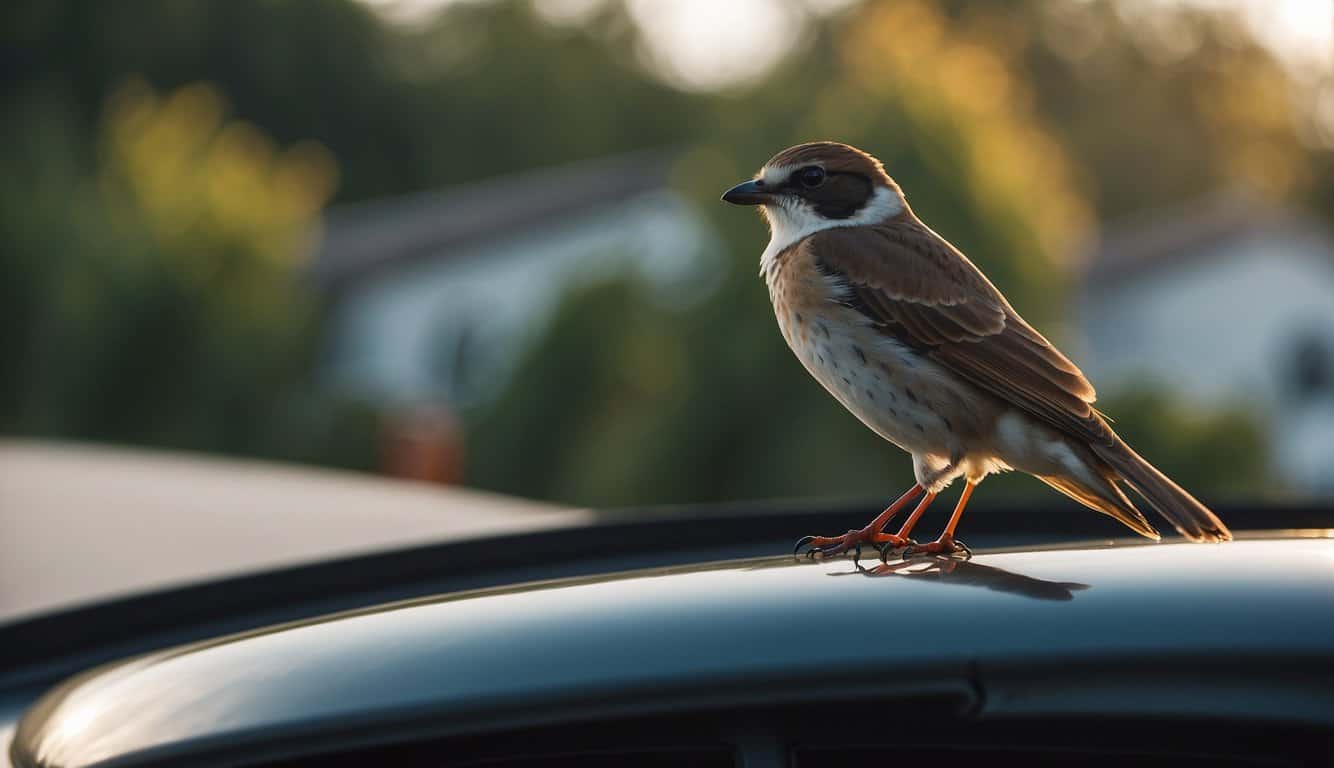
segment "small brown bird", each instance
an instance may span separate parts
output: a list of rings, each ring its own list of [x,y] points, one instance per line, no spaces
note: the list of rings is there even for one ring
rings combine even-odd
[[[1027,472],[1082,504],[1110,516],[1149,539],[1161,538],[1117,484],[1124,481],[1188,540],[1206,542],[1229,540],[1232,534],[1211,511],[1132,450],[1093,406],[1095,391],[1080,369],[1023,319],[998,290],[966,256],[919,220],[878,160],[854,147],[834,142],[813,142],[792,147],[774,156],[753,179],[729,189],[721,199],[734,204],[760,206],[772,236],[759,261],[783,336],[804,367],[841,403],[870,429],[911,454],[916,484],[866,527],[837,537],[806,537],[797,544],[812,556],[828,556],[869,545],[879,550],[945,554],[967,551],[953,536],[974,487],[990,473],[1012,470]],[[907,537],[934,496],[961,476],[967,484],[939,539],[921,546]],[[896,535],[882,531],[894,515],[921,495],[925,495]]]

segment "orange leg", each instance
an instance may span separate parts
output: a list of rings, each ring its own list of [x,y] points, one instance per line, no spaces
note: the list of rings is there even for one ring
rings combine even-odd
[[[924,554],[953,554],[962,552],[971,555],[966,546],[955,540],[954,533],[959,521],[976,485],[971,482],[967,482],[951,517],[940,537],[937,540],[924,545],[914,545],[904,552],[904,556]]]
[[[915,546],[916,542],[909,537],[913,529],[926,510],[938,495],[928,491],[897,533],[892,536],[896,542],[892,547],[880,547],[880,560],[886,563],[892,549]]]
[[[925,491],[921,486],[915,484],[864,528],[851,530],[844,535],[835,537],[807,536],[799,540],[794,548],[794,555],[800,553],[803,547],[808,547],[805,556],[812,559],[834,556],[852,550],[859,556],[862,544],[867,544],[883,550],[885,546],[897,548],[912,543],[900,535],[884,533],[882,529],[900,511]],[[914,522],[935,494],[928,494],[912,515]]]
[[[896,535],[900,539],[906,543],[909,541],[908,537],[926,509],[936,497],[937,493],[927,493]]]

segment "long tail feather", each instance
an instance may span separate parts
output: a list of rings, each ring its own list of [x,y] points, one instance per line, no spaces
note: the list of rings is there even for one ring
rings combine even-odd
[[[1214,542],[1231,540],[1232,535],[1226,526],[1213,512],[1137,454],[1119,438],[1111,447],[1092,447],[1096,454],[1118,472],[1127,483],[1151,506],[1174,526],[1182,536],[1196,542]]]
[[[1077,482],[1070,477],[1046,476],[1037,476],[1046,484],[1087,507],[1103,513],[1115,519],[1140,535],[1156,541],[1161,539],[1160,535],[1131,502],[1111,480],[1106,481],[1106,488],[1094,488]]]

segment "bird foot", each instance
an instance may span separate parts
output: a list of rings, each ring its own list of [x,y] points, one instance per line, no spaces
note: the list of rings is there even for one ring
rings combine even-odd
[[[935,541],[924,544],[912,544],[903,550],[901,557],[906,559],[930,555],[941,556],[963,560],[971,559],[972,555],[971,549],[961,541],[955,539],[951,536],[945,535]]]
[[[859,560],[863,545],[876,549],[884,557],[886,552],[909,546],[915,543],[911,540],[894,535],[877,531],[871,526],[858,530],[854,529],[841,536],[834,537],[814,536],[804,536],[795,544],[793,552],[794,556],[815,560],[819,560],[843,554],[851,551],[855,560]]]

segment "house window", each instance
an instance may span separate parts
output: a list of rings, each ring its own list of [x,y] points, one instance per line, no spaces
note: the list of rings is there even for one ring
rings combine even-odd
[[[439,395],[455,404],[467,401],[474,394],[475,371],[481,351],[477,344],[477,330],[474,324],[462,319],[455,319],[451,322],[438,322],[433,334],[427,363],[434,388]]]
[[[1301,336],[1293,347],[1289,376],[1290,390],[1295,400],[1299,401],[1334,393],[1334,357],[1329,338],[1313,333],[1306,333]]]

